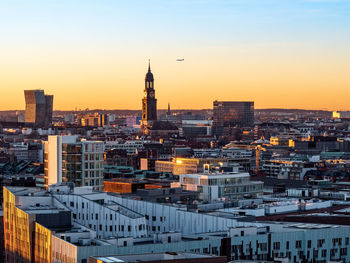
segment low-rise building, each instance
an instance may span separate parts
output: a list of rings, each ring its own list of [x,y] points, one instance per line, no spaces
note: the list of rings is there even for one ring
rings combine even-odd
[[[195,174],[184,174],[179,176],[180,178],[179,184],[184,190],[191,191],[197,191],[201,200],[208,201],[223,199],[237,199],[249,196],[250,197],[256,197],[263,194],[263,183],[258,181],[250,181],[250,176],[246,173],[230,172],[232,173],[221,173],[216,171],[212,172],[208,172]],[[172,185],[176,187],[176,182]]]

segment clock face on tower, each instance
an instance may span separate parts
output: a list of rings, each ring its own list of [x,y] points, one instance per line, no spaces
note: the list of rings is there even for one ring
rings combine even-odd
[[[151,91],[150,93],[150,97],[153,98],[154,98],[155,94],[154,95],[154,91]]]
[[[147,90],[145,90],[144,93],[144,97],[147,97]]]

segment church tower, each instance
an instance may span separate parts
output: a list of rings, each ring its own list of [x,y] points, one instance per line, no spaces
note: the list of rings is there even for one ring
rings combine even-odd
[[[148,71],[146,74],[145,79],[145,83],[144,96],[142,100],[142,125],[144,126],[148,126],[152,124],[152,122],[157,120],[157,99],[155,98],[154,81],[153,75],[151,71],[150,62],[149,63]]]

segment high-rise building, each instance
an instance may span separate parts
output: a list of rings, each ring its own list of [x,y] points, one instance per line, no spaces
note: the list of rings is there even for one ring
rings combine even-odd
[[[148,72],[146,73],[145,80],[144,98],[142,100],[142,124],[143,126],[147,126],[151,124],[155,121],[157,120],[157,100],[155,97],[154,82],[154,78],[149,64]]]
[[[225,135],[225,129],[228,129],[236,127],[250,127],[254,125],[254,102],[250,101],[213,101],[213,135],[220,136]]]
[[[30,123],[37,127],[48,127],[52,124],[53,102],[53,95],[45,95],[44,90],[24,90],[26,106],[25,113],[25,122]]]
[[[45,142],[44,163],[44,179],[46,188],[50,185],[62,182],[73,182],[77,186],[91,186],[96,190],[102,191],[103,187],[103,173],[104,169],[103,162],[104,146],[103,142],[78,140],[76,136],[49,136],[47,142]]]

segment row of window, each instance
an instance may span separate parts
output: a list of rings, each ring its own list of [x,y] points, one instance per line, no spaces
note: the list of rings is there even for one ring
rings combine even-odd
[[[85,171],[85,178],[94,177],[98,177],[103,176],[103,172],[102,170],[98,170],[94,171],[95,170],[91,171],[92,170],[88,171]]]
[[[160,216],[159,218],[160,222],[162,222],[166,220],[166,217],[164,216]],[[156,216],[152,216],[152,221],[157,221],[157,220]],[[146,220],[149,220],[150,218],[150,216],[146,214],[145,216]]]
[[[97,143],[89,143],[84,145],[85,147],[85,152],[102,152],[103,150],[103,144]]]
[[[340,247],[342,244],[342,238],[333,238],[332,240],[333,246],[339,245]],[[297,249],[301,249],[302,247],[302,242],[301,240],[297,240],[295,243],[295,248]],[[317,246],[318,248],[322,247],[325,242],[325,239],[320,239],[318,240],[317,241]],[[274,242],[273,245],[273,249],[276,250],[280,250],[280,242]],[[311,248],[312,246],[312,240],[308,240],[307,243],[307,248]],[[346,237],[345,240],[345,245],[349,245],[349,237]],[[286,249],[290,249],[289,241],[287,241],[286,244]]]
[[[90,161],[88,160],[92,161],[97,160],[97,161],[99,160],[103,160],[103,154],[85,154],[84,156],[84,160],[86,161]]]
[[[85,162],[84,167],[86,170],[89,169],[103,169],[103,161],[95,161],[97,162],[93,161],[95,162]]]
[[[132,226],[130,225],[125,226],[123,225],[114,225],[114,231],[125,232],[123,231],[131,232],[132,230]],[[146,226],[143,224],[141,224],[137,227],[136,225],[135,227],[135,231],[136,231],[138,227],[138,230],[141,231],[146,229]],[[105,231],[108,232],[113,232],[113,225],[108,225],[110,226],[105,225]],[[89,224],[89,228],[92,229],[97,230],[97,225]],[[99,224],[98,230],[101,231],[103,231],[103,225],[101,224]]]

